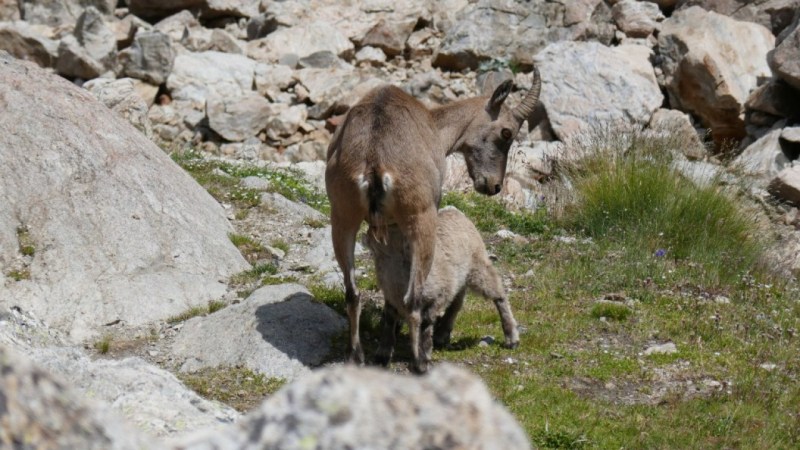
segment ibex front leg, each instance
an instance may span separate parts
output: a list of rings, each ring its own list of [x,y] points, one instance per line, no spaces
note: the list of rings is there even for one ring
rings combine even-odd
[[[354,255],[355,241],[361,220],[356,221],[351,217],[344,217],[334,212],[331,217],[332,237],[335,256],[344,276],[345,293],[350,330],[350,341],[348,351],[348,362],[359,364],[364,364],[364,353],[360,341],[359,325],[361,309],[360,297],[355,282],[355,260]]]

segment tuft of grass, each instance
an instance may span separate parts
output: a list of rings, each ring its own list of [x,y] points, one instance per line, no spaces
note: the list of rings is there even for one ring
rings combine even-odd
[[[27,269],[13,269],[7,272],[7,276],[15,281],[30,280],[31,276],[30,270],[26,268]]]
[[[591,310],[591,316],[598,319],[602,317],[613,320],[620,321],[626,320],[630,315],[632,311],[627,305],[610,302],[600,302],[594,304]]]
[[[263,374],[255,372],[245,367],[219,367],[215,368],[207,368],[194,373],[184,374],[177,374],[181,381],[200,395],[206,398],[224,403],[241,412],[252,410],[262,403],[265,398],[279,390],[286,383],[285,379],[268,377]]]
[[[288,253],[290,247],[288,243],[284,240],[274,240],[270,243],[270,247],[271,246],[284,252],[284,253]]]
[[[545,210],[529,211],[509,211],[504,204],[497,199],[472,192],[468,194],[464,194],[456,192],[449,192],[444,195],[442,206],[454,206],[471,219],[480,231],[492,233],[504,228],[519,234],[528,235],[543,233],[548,230]]]
[[[111,348],[112,337],[109,335],[104,335],[102,338],[94,343],[94,348],[97,352],[101,354],[108,354]]]
[[[20,253],[25,256],[33,256],[35,253],[35,247],[31,238],[29,230],[26,226],[19,226],[16,230],[18,244]]]
[[[279,269],[273,263],[260,263],[255,265],[250,269],[234,275],[230,278],[230,283],[240,285],[251,283],[259,280],[265,275],[275,275]]]
[[[303,224],[316,229],[323,228],[327,225],[327,221],[326,220],[309,217],[307,217],[303,220]]]
[[[225,308],[228,304],[226,302],[218,300],[210,300],[206,306],[198,306],[192,307],[177,315],[170,317],[165,321],[169,324],[174,324],[183,322],[194,317],[203,316],[213,313]]]
[[[760,231],[754,227],[754,220],[737,207],[737,200],[717,185],[704,187],[696,186],[671,167],[671,152],[666,143],[633,134],[622,140],[596,142],[587,155],[565,171],[575,188],[575,202],[564,211],[563,224],[566,228],[626,249],[626,258],[647,259],[653,255],[670,260],[691,260],[702,265],[709,276],[709,282],[729,282],[751,271],[756,266],[764,247],[756,238]]]

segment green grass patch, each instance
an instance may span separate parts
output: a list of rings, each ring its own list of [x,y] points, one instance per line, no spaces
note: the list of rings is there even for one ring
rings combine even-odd
[[[182,382],[202,396],[206,398],[224,403],[241,412],[247,412],[259,406],[265,398],[277,391],[287,382],[282,378],[271,378],[244,367],[219,367],[217,368],[208,368],[191,374],[177,374]]]
[[[304,177],[299,170],[258,166],[250,164],[238,164],[231,162],[213,159],[206,159],[199,153],[191,149],[171,153],[172,158],[201,184],[219,201],[232,202],[239,208],[244,210],[257,206],[260,201],[260,192],[256,190],[241,188],[238,183],[245,177],[254,176],[266,179],[271,183],[268,191],[278,193],[290,200],[306,204],[326,214],[331,211],[326,194],[313,187]]]
[[[446,202],[460,208],[482,229],[489,251],[499,257],[494,266],[510,281],[510,300],[515,317],[522,328],[520,346],[512,352],[497,345],[479,346],[483,335],[502,341],[502,331],[493,303],[470,294],[454,328],[451,348],[434,352],[434,360],[459,362],[480,375],[494,394],[524,427],[536,447],[544,448],[795,448],[800,446],[800,422],[796,411],[800,396],[800,287],[795,280],[776,275],[760,263],[766,247],[752,218],[741,207],[748,199],[716,185],[700,189],[671,169],[668,142],[633,136],[609,144],[604,157],[586,158],[562,174],[576,190],[568,203],[549,209],[559,214],[531,213],[538,221],[528,242],[515,242],[488,235],[500,228],[512,229],[502,214],[461,194],[448,194]],[[679,351],[675,354],[643,356],[649,345],[673,341]],[[590,301],[623,291],[634,307]]]
[[[492,233],[504,228],[519,234],[528,235],[542,233],[547,230],[547,223],[546,212],[542,210],[534,211],[511,211],[498,199],[475,193],[463,194],[455,192],[449,192],[444,195],[441,206],[454,206],[470,218],[480,231]]]

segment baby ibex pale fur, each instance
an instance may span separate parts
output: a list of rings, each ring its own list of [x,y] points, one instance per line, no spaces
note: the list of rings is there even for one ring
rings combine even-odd
[[[515,348],[519,343],[519,334],[501,278],[493,266],[486,251],[481,235],[469,219],[457,209],[448,207],[439,211],[436,234],[436,248],[430,273],[423,285],[421,299],[421,321],[419,343],[420,360],[415,370],[424,372],[430,364],[432,347],[442,348],[448,344],[456,317],[462,307],[468,288],[494,302],[499,314],[507,348]],[[375,358],[378,363],[387,365],[391,359],[401,319],[407,319],[411,313],[410,306],[403,301],[409,279],[410,261],[410,248],[397,226],[389,226],[385,241],[378,241],[372,232],[367,234],[364,242],[370,249],[374,259],[378,282],[385,299],[384,312],[381,323],[381,342]]]
[[[377,87],[351,108],[333,137],[327,153],[326,187],[331,207],[332,240],[336,259],[343,273],[350,330],[349,361],[363,364],[364,358],[359,335],[360,301],[355,282],[354,250],[356,235],[362,222],[367,221],[378,239],[385,238],[387,225],[396,225],[410,246],[411,262],[408,286],[403,301],[410,306],[408,321],[412,337],[418,336],[421,318],[420,302],[422,286],[430,270],[434,255],[437,211],[440,200],[446,155],[455,152],[463,153],[475,190],[486,195],[496,195],[502,189],[509,149],[521,125],[533,111],[538,100],[541,82],[535,68],[533,85],[520,105],[512,110],[503,104],[512,88],[510,80],[503,83],[490,95],[466,99],[431,110],[396,86]],[[415,361],[419,361],[418,343],[412,346]]]

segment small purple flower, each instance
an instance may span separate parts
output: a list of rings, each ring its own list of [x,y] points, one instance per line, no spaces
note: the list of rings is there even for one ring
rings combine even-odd
[[[667,251],[664,249],[658,249],[655,253],[655,257],[659,257],[657,258],[663,257],[666,255]]]

